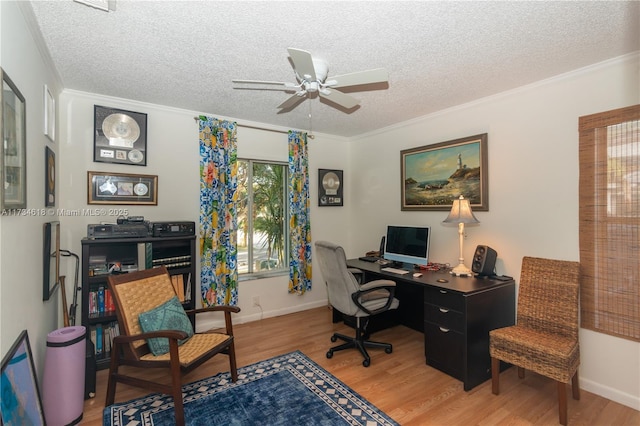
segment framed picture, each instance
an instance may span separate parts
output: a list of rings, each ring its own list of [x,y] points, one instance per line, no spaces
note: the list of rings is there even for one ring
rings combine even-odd
[[[45,149],[45,207],[51,207],[55,206],[55,153],[47,146]]]
[[[1,361],[1,382],[2,396],[0,424],[9,425],[44,425],[45,421],[43,408],[29,340],[27,330],[23,330]]]
[[[55,142],[55,128],[56,112],[55,101],[53,96],[47,85],[44,85],[44,125],[43,130],[45,135],[53,142]]]
[[[147,162],[147,114],[94,105],[94,162],[101,162],[146,166]]]
[[[2,91],[0,95],[0,117],[4,143],[0,143],[0,170],[2,174],[2,182],[0,182],[0,209],[21,209],[26,208],[26,110],[25,99],[7,74],[0,67],[0,74],[2,74]]]
[[[318,187],[318,206],[343,206],[343,170],[318,169],[319,182]]]
[[[60,222],[49,222],[43,224],[43,301],[49,300],[51,296],[57,288],[60,281],[59,277],[60,273]]]
[[[129,174],[119,173],[109,173],[88,171],[88,204],[117,204],[140,205],[157,205],[157,194],[158,176],[154,175]]]
[[[428,210],[449,211],[454,200],[462,195],[469,200],[474,211],[488,211],[488,178],[487,133],[416,148],[401,151],[401,211],[423,211]]]

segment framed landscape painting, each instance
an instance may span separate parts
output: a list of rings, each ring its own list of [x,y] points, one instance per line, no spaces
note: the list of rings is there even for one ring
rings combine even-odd
[[[474,211],[488,211],[488,178],[487,133],[401,151],[401,211],[449,211],[454,200],[462,195],[469,200]]]

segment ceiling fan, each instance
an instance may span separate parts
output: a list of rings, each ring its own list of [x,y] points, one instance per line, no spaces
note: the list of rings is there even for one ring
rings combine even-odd
[[[339,88],[388,82],[388,72],[382,68],[334,76],[328,79],[328,64],[324,60],[312,57],[311,53],[301,49],[287,48],[293,66],[296,79],[296,83],[253,80],[233,80],[233,83],[244,84],[280,85],[284,87],[276,90],[295,91],[294,95],[289,98],[279,105],[280,112],[287,112],[309,97],[319,96],[347,110],[354,108],[359,104],[359,100],[336,89]],[[247,87],[233,87],[237,89],[247,89]]]

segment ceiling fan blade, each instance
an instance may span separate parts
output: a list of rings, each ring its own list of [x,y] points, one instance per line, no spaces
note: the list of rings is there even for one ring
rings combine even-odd
[[[346,109],[351,109],[358,105],[360,101],[357,99],[351,96],[334,89],[328,89],[319,92],[319,95],[324,98],[339,105]]]
[[[310,52],[299,49],[291,48],[287,48],[288,52],[294,65],[294,69],[301,78],[311,81],[316,81],[316,74],[315,69],[313,63],[313,59]]]
[[[258,84],[279,85],[283,85],[285,86],[290,83],[281,82],[273,81],[252,80],[251,80],[232,80],[233,83],[248,84]]]
[[[330,84],[331,87],[342,87],[388,82],[388,72],[383,68],[374,69],[365,71],[357,72],[330,77],[331,83],[336,82],[336,84]]]
[[[306,96],[301,96],[297,94],[294,95],[290,97],[278,106],[277,108],[282,109],[291,109],[306,99]]]

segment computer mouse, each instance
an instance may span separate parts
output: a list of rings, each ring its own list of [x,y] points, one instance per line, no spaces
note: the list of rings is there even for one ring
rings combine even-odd
[[[415,272],[417,273],[413,273],[413,277],[418,278],[422,276],[422,273]]]

